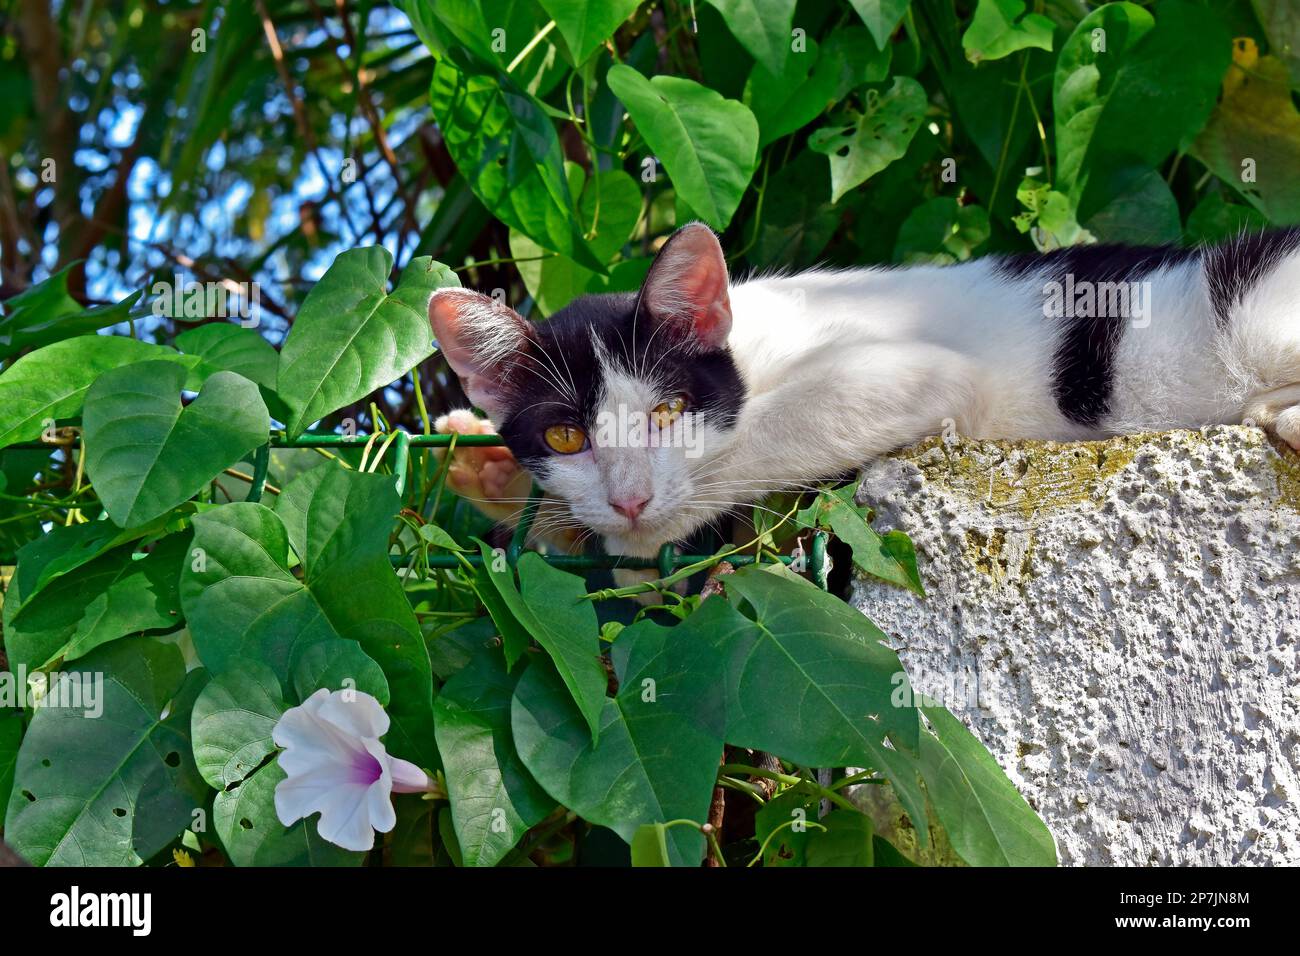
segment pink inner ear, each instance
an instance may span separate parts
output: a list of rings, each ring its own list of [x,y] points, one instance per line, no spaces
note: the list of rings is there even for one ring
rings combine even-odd
[[[730,331],[732,319],[728,290],[728,278],[725,260],[716,238],[709,228],[697,223],[682,229],[669,240],[660,253],[647,280],[643,298],[649,311],[660,318],[689,324],[692,333],[706,348],[717,348],[724,344]]]
[[[507,367],[514,359],[516,352],[525,346],[528,336],[528,323],[510,308],[480,293],[461,289],[436,291],[429,303],[429,317],[434,336],[451,369],[459,378],[467,396],[473,404],[495,418],[505,417],[505,383]]]

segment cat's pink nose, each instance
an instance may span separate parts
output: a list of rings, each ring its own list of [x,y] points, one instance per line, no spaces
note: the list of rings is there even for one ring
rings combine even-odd
[[[630,497],[619,499],[612,499],[608,502],[615,510],[631,520],[635,520],[644,510],[650,500],[651,496],[643,497]]]

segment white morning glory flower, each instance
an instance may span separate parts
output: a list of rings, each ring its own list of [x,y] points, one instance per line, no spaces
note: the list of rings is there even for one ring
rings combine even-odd
[[[275,801],[278,818],[286,826],[319,811],[318,832],[323,839],[349,850],[364,851],[373,848],[375,831],[390,832],[397,823],[391,797],[392,792],[422,792],[434,789],[434,783],[423,770],[408,761],[390,756],[380,739],[389,729],[389,717],[374,696],[356,690],[329,691],[321,688],[301,704],[284,712],[273,731],[273,742],[284,749],[277,760],[288,777],[276,786]]]

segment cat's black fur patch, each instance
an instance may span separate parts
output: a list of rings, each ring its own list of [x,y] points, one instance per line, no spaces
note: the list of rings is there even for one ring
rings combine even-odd
[[[1075,246],[1040,254],[1020,254],[1000,258],[995,269],[1010,279],[1040,278],[1044,283],[1073,275],[1075,284],[1138,281],[1158,270],[1195,260],[1202,267],[1212,308],[1220,327],[1227,325],[1233,308],[1288,254],[1300,247],[1300,228],[1293,227],[1246,234],[1218,245],[1195,248],[1171,246],[1137,247],[1104,244]],[[1130,316],[1062,317],[1063,333],[1053,359],[1053,386],[1058,406],[1066,417],[1083,425],[1096,426],[1109,410],[1112,387],[1114,355]]]
[[[1113,385],[1114,357],[1131,315],[1063,316],[1059,318],[1063,329],[1053,359],[1053,390],[1059,409],[1069,420],[1091,427],[1097,426],[1109,411]],[[1139,281],[1155,271],[1198,258],[1198,250],[1179,247],[1133,247],[1099,244],[1067,247],[1042,254],[1015,255],[1002,259],[995,268],[1008,278],[1036,277],[1044,282],[1064,282],[1068,274],[1076,285]]]
[[[684,392],[691,398],[691,409],[719,427],[733,426],[744,399],[744,384],[728,349],[705,351],[685,347],[679,331],[663,327],[643,309],[636,319],[637,297],[636,293],[587,295],[578,298],[546,320],[534,325],[535,335],[527,350],[533,359],[520,361],[512,375],[512,409],[499,431],[511,450],[525,468],[544,477],[547,465],[554,457],[542,437],[547,427],[567,421],[591,433],[595,430],[596,404],[600,397],[602,372],[593,341],[594,336],[608,356],[624,369],[652,371],[667,393]],[[553,378],[566,385],[571,379],[578,403]]]
[[[1203,266],[1211,302],[1220,327],[1227,326],[1232,309],[1240,303],[1248,292],[1286,256],[1300,247],[1300,226],[1244,234],[1233,240],[1205,248],[1202,253]]]

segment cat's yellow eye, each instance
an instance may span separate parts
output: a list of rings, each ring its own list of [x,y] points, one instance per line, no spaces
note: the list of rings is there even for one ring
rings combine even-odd
[[[587,436],[582,430],[574,426],[566,424],[559,424],[547,428],[544,434],[544,438],[548,446],[554,451],[561,454],[575,454],[582,451],[587,446]]]
[[[686,396],[679,394],[659,404],[652,409],[651,416],[652,420],[658,428],[665,429],[678,420],[687,407],[687,401]]]

